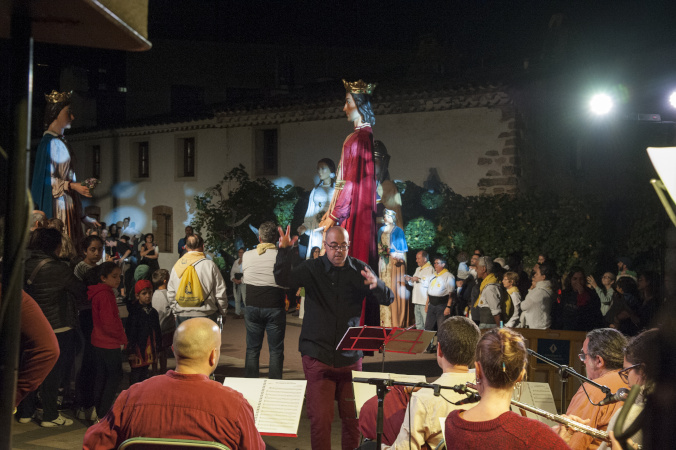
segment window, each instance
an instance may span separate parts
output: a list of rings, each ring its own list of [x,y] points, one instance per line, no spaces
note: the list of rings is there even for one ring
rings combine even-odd
[[[159,247],[160,253],[173,253],[173,211],[171,207],[167,206],[155,206],[152,210],[152,233],[153,231],[155,241]]]
[[[137,150],[138,154],[138,165],[137,178],[149,178],[149,144],[148,140],[143,142],[139,142]]]
[[[94,145],[92,148],[92,177],[100,179],[101,169],[101,145]]]
[[[193,137],[182,139],[183,143],[183,166],[182,177],[195,177],[195,138]]]
[[[255,131],[255,163],[256,175],[270,176],[274,176],[278,174],[278,129],[261,129]]]

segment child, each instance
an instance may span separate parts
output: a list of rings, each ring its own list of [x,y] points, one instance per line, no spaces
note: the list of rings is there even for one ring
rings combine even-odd
[[[92,317],[93,325],[91,340],[96,359],[97,371],[94,394],[96,411],[99,417],[104,417],[113,404],[119,383],[123,377],[122,364],[122,351],[127,343],[127,339],[120,319],[114,290],[120,285],[121,269],[113,262],[106,262],[97,267],[99,283],[88,287],[88,298],[92,303]]]
[[[153,273],[152,280],[155,291],[152,298],[152,306],[158,312],[162,337],[162,351],[159,352],[159,358],[160,373],[165,373],[167,369],[167,359],[169,350],[173,342],[173,336],[175,329],[175,320],[168,300],[167,291],[167,285],[170,274],[166,269],[159,269]]]
[[[130,305],[126,326],[126,331],[128,340],[129,362],[131,367],[130,380],[130,385],[143,381],[148,378],[148,370],[150,365],[155,363],[158,352],[161,348],[161,332],[158,312],[151,305],[153,289],[150,281],[141,279],[137,282],[134,289],[136,301]]]
[[[514,328],[518,326],[520,321],[521,309],[520,307],[521,299],[520,293],[518,289],[519,275],[515,272],[510,271],[505,273],[502,282],[512,301],[514,311],[511,317],[504,326],[510,328]]]

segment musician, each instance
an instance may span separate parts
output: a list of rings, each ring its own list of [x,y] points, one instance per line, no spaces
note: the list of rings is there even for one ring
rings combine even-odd
[[[527,359],[527,353],[523,337],[518,333],[509,329],[495,329],[488,330],[481,338],[476,349],[476,383],[481,399],[477,405],[468,410],[456,409],[449,414],[445,423],[445,434],[449,449],[475,449],[485,447],[489,442],[502,449],[568,449],[566,443],[548,426],[536,420],[524,417],[510,411],[511,399],[515,384],[524,378]]]
[[[623,350],[627,344],[627,340],[621,332],[611,328],[602,328],[588,332],[584,341],[582,351],[579,355],[580,360],[584,363],[587,377],[599,384],[609,387],[613,394],[619,389],[628,387],[618,372],[623,368],[624,358]],[[616,403],[599,407],[592,404],[603,400],[606,396],[601,390],[588,384],[584,384],[578,390],[572,399],[567,410],[567,415],[574,415],[591,421],[587,425],[605,432],[614,413],[621,408],[622,403]],[[569,442],[571,449],[596,449],[600,446],[601,441],[581,432],[575,432]]]
[[[619,373],[620,377],[627,381],[630,386],[637,385],[641,386],[641,391],[634,404],[630,405],[630,410],[624,424],[623,431],[627,429],[634,421],[640,412],[644,409],[646,398],[654,389],[654,382],[647,376],[653,372],[653,367],[651,358],[659,344],[658,339],[658,328],[645,331],[630,339],[624,351],[624,367]],[[630,447],[636,449],[643,445],[643,434],[640,430],[627,441]],[[613,415],[607,429],[612,432],[621,409]],[[611,447],[605,441],[598,449],[605,450]]]
[[[403,403],[402,414],[389,410],[388,403],[391,394],[386,395],[384,407],[389,418],[383,429],[396,428],[394,439],[386,440],[384,435],[383,443],[389,444],[382,449],[420,449],[426,444],[433,450],[444,440],[439,419],[458,407],[447,400],[455,402],[465,397],[450,390],[441,390],[441,396],[434,396],[433,389],[425,388],[411,394],[409,404]],[[469,373],[469,368],[474,362],[476,346],[481,334],[477,326],[471,319],[461,316],[453,316],[443,322],[438,332],[437,362],[443,373],[434,383],[444,386],[464,385],[474,380],[474,374]],[[366,402],[361,410],[359,421],[360,430],[364,436],[370,439],[376,439],[377,398],[375,397]]]

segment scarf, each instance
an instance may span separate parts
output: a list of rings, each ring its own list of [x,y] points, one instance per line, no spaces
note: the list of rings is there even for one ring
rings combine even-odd
[[[191,265],[200,260],[205,258],[204,252],[187,252],[184,256],[177,261],[173,268],[179,278],[181,278],[185,270]]]
[[[475,309],[478,305],[480,301],[482,293],[485,287],[490,284],[495,284],[498,282],[497,278],[494,274],[490,274],[481,282],[480,289],[480,293],[477,299],[474,304]]]
[[[276,245],[273,243],[261,243],[256,247],[258,255],[260,255],[264,254],[267,250],[268,249],[275,249]]]

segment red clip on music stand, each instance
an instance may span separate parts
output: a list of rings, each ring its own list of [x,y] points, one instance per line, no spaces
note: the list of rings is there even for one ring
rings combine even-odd
[[[338,350],[382,351],[383,356],[382,369],[384,373],[385,353],[390,352],[412,354],[416,354],[424,352],[436,333],[435,331],[417,330],[412,327],[407,329],[371,326],[364,326],[360,327],[352,327],[348,329],[336,348]]]

